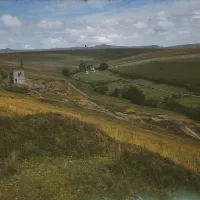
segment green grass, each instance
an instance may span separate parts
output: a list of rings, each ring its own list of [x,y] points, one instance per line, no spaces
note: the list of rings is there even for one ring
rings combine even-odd
[[[147,59],[157,58],[166,57],[184,56],[191,55],[196,55],[200,53],[200,52],[199,48],[193,48],[191,49],[177,49],[161,50],[149,52],[145,52],[138,55],[134,55],[134,54],[129,57],[119,58],[115,60],[111,60],[110,59],[109,64],[114,65],[121,65],[123,62],[124,64],[126,63],[144,60]]]
[[[34,52],[26,52],[10,53],[0,54],[0,74],[2,70],[7,74],[10,67],[18,67],[20,64],[20,59],[22,56],[26,75],[28,77],[34,78],[38,78],[38,74],[44,75],[44,78],[50,79],[53,77],[61,78],[61,72],[63,68],[68,67],[75,67],[79,66],[81,60],[83,60],[87,63],[90,63],[95,65],[108,60],[113,59],[121,58],[130,56],[134,54],[138,54],[157,50],[153,49],[135,49],[129,48],[131,49],[100,49],[92,50],[88,49],[82,50],[66,50]]]
[[[178,199],[178,196],[187,194],[191,200],[195,200],[199,198],[200,185],[198,172],[193,172],[163,156],[158,153],[150,151],[145,148],[117,139],[100,129],[97,124],[107,127],[106,123],[110,125],[111,132],[115,135],[116,131],[111,127],[113,123],[115,129],[119,125],[119,121],[114,124],[115,120],[99,114],[90,112],[74,107],[74,110],[66,105],[62,109],[49,104],[44,104],[26,97],[21,98],[9,93],[1,93],[1,98],[5,100],[0,103],[0,121],[2,125],[0,129],[0,162],[1,166],[0,171],[0,199],[8,200],[13,199],[24,199],[30,200],[39,199],[43,200],[50,199],[58,200],[67,199],[88,200],[106,198],[110,200],[121,200],[130,198],[133,193],[142,196],[145,200]],[[193,159],[189,162],[198,162],[198,148],[189,144],[186,148],[191,148],[190,153]],[[123,138],[129,137],[126,132],[126,128],[133,130],[130,125],[121,123],[123,134]],[[185,154],[181,154],[186,150],[183,143],[180,141],[175,145],[182,145],[182,150],[179,146],[179,159]],[[159,141],[163,146],[163,153],[165,149],[165,143]],[[147,138],[147,143],[152,140]],[[149,131],[148,138],[151,135]],[[81,116],[84,117],[81,121]],[[167,142],[168,145],[172,143]]]
[[[92,84],[99,83],[107,83],[119,80],[120,78],[119,76],[115,75],[111,72],[107,71],[97,71],[95,72],[90,72],[87,74],[83,72],[77,73],[76,74],[72,76],[72,78],[77,79],[83,82]]]
[[[183,106],[187,107],[188,108],[192,108],[200,110],[200,98],[196,97],[183,97],[179,99],[178,98],[177,103],[178,103]]]
[[[199,73],[200,75],[200,67],[199,63],[200,63],[198,60],[194,61],[190,60],[190,62],[188,61],[155,61],[143,64],[135,65],[129,64],[125,64],[117,68],[113,67],[111,70],[119,73],[125,76],[131,77],[136,78],[134,77],[139,77],[144,79],[153,80],[157,82],[166,83],[171,83],[176,85],[180,85],[189,87],[194,90],[199,92],[200,78]]]
[[[91,97],[92,101],[96,102],[97,104],[105,106],[108,109],[114,112],[124,111],[127,107],[131,108],[137,112],[150,113],[163,115],[161,114],[174,115],[179,116],[179,114],[169,110],[165,110],[161,108],[154,108],[146,106],[137,105],[132,103],[128,100],[121,98],[115,97],[108,95],[103,95],[95,92],[89,83],[84,83],[80,81],[70,78],[70,82],[82,91],[83,91]],[[112,93],[115,88],[124,89],[122,88],[126,85],[130,85],[130,83],[126,81],[128,80],[126,79],[122,79],[122,80],[111,83],[108,84],[109,92]],[[157,98],[155,99],[160,100],[160,93],[156,92],[156,93],[152,93],[156,91],[150,89],[146,89],[149,95],[148,97]],[[168,93],[164,93],[164,96],[169,96],[172,94]],[[135,79],[137,80],[132,80],[133,82],[142,79]],[[146,80],[145,80],[144,79],[145,83],[150,82]],[[143,93],[144,92],[144,88],[140,88],[138,89],[143,89]]]
[[[111,92],[112,91],[116,88],[118,88],[121,90],[123,90],[123,86],[124,87],[128,85],[132,85],[136,87],[141,91],[142,91],[147,99],[153,99],[158,101],[160,98],[165,97],[169,97],[174,93],[182,94],[182,95],[186,94],[190,94],[190,91],[183,87],[176,86],[164,84],[160,84],[152,81],[150,81],[143,79],[135,79],[123,78],[122,80],[112,83],[111,83],[108,85]]]

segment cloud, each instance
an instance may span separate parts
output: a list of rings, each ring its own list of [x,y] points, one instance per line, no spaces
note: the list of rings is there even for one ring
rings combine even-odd
[[[176,25],[172,22],[168,21],[161,21],[157,23],[159,24],[158,25],[163,28],[170,28],[175,26]]]
[[[25,44],[24,47],[24,49],[31,49],[31,45]]]
[[[20,20],[15,16],[10,16],[12,15],[4,14],[6,15],[2,15],[0,19],[1,21],[4,25],[4,26],[11,27],[20,27],[22,24]]]
[[[44,29],[58,29],[62,28],[63,24],[61,21],[57,20],[58,21],[52,21],[42,20],[38,23],[38,27]]]
[[[192,15],[192,19],[200,19],[200,11],[195,11],[193,17]]]
[[[56,48],[63,47],[67,46],[67,42],[64,38],[58,37],[53,37],[55,38],[51,37],[48,37],[50,38],[46,38],[42,41],[44,48]]]
[[[19,19],[22,19],[24,23],[18,28],[0,29],[0,48],[4,48],[8,47],[17,49],[22,48],[52,48],[76,46],[93,46],[98,44],[125,45],[131,46],[156,45],[167,46],[179,44],[200,42],[199,36],[200,34],[200,23],[198,23],[198,16],[200,16],[200,1],[174,1],[169,4],[165,0],[161,3],[157,3],[159,1],[154,1],[155,3],[137,6],[131,3],[124,7],[112,9],[92,8],[92,5],[87,5],[83,3],[73,3],[72,10],[68,8],[57,9],[50,6],[47,8],[42,8],[40,12],[35,12],[33,17],[29,15],[29,19],[23,18],[21,14]],[[110,3],[109,6],[114,5]]]
[[[136,28],[141,29],[146,28],[148,26],[146,24],[140,21],[139,21],[135,24],[134,24]]]
[[[187,35],[191,33],[192,32],[185,30],[180,31],[178,33],[179,35],[183,35],[187,34]]]
[[[159,20],[164,21],[168,20],[166,16],[166,14],[163,10],[157,13],[157,19]]]
[[[95,39],[97,43],[104,44],[111,44],[112,42],[112,40],[107,37],[103,35],[99,35],[101,36],[96,36]]]

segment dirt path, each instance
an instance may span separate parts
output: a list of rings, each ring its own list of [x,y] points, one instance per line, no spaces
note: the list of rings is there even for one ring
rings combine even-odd
[[[65,84],[72,88],[73,89],[81,95],[85,97],[83,98],[90,99],[90,97],[88,95],[77,88],[67,80],[65,80]]]

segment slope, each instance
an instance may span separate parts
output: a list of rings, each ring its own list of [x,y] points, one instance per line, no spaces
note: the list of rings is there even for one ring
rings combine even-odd
[[[24,96],[20,97],[4,91],[0,91],[0,121],[1,125],[0,150],[0,160],[1,164],[0,173],[0,198],[6,200],[15,198],[32,200],[33,199],[100,199],[104,198],[111,199],[125,199],[131,197],[131,195],[141,196],[145,199],[168,199],[177,198],[186,194],[189,199],[199,199],[200,191],[199,175],[200,171],[199,166],[200,151],[199,146],[187,140],[180,137],[173,137],[157,132],[153,132],[133,126],[130,124],[107,116],[100,113],[90,111],[81,107],[74,106],[73,104],[52,104],[42,103],[37,100]]]

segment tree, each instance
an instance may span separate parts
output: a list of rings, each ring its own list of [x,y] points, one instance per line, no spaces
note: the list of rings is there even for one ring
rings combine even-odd
[[[62,74],[67,77],[70,76],[70,69],[68,68],[66,68],[62,70]]]
[[[131,101],[134,103],[139,105],[143,105],[145,102],[145,97],[143,93],[137,88],[133,86],[129,86],[131,87],[125,88],[124,89],[122,93],[122,97]]]
[[[107,63],[100,63],[99,70],[107,70],[109,66],[108,65]]]
[[[87,67],[85,62],[81,60],[79,67],[80,71],[86,71],[86,67]]]
[[[115,88],[115,90],[111,93],[111,97],[112,96],[118,97],[120,94],[120,89],[119,88]]]
[[[99,85],[101,86],[96,86],[94,89],[95,91],[99,93],[104,94],[108,91],[108,86],[106,85]]]

